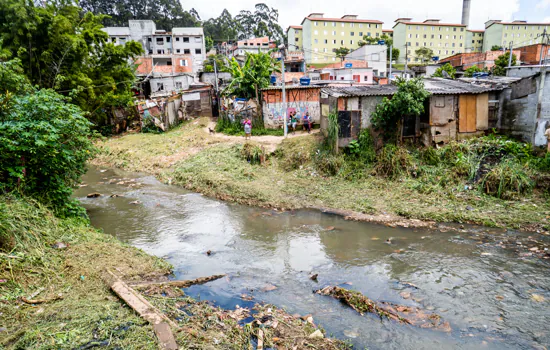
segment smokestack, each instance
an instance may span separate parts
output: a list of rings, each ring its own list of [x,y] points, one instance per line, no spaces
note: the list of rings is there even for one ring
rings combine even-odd
[[[468,28],[469,26],[470,8],[470,6],[471,0],[463,0],[462,22],[462,24],[467,26]]]

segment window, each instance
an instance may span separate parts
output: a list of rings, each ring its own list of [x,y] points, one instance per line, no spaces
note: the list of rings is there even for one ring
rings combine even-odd
[[[295,38],[295,42],[298,42],[299,40],[299,38]]]
[[[458,45],[461,47],[463,47],[463,44],[461,43]]]
[[[446,35],[446,39],[449,39],[449,35]]]
[[[114,44],[115,43],[117,42],[117,38],[116,37],[112,37],[111,40]]]
[[[166,37],[166,41],[167,43],[171,42],[171,37]]]
[[[371,37],[371,33],[369,32],[367,32],[367,37]]]
[[[341,23],[341,27],[344,27],[345,25],[345,23]]]
[[[318,35],[318,31],[316,29],[314,32],[315,35]]]
[[[153,54],[153,50],[149,50],[149,54]]]
[[[184,54],[190,54],[190,49],[184,49]]]
[[[180,53],[180,49],[176,49],[176,53]]]
[[[178,89],[182,89],[183,87],[183,86],[182,82],[175,82],[175,88]]]
[[[445,43],[445,47],[448,47],[450,45],[447,43]]]
[[[435,29],[433,25],[431,28],[431,31],[434,31]]]
[[[423,38],[426,39],[427,37],[426,33],[425,35],[424,33]]]
[[[350,32],[350,35],[353,36],[354,36],[354,32]]]
[[[416,38],[419,38],[419,34],[416,34]]]
[[[189,37],[183,37],[183,42],[185,43],[189,43]]]
[[[363,26],[361,22],[359,25],[359,28],[363,28],[361,27]]]
[[[157,49],[157,54],[164,54],[164,50],[162,49]]]
[[[430,42],[430,47],[433,47],[433,42]]]
[[[412,38],[412,34],[408,34],[410,35],[407,37]]]
[[[324,47],[323,52],[327,53],[327,48],[325,48]]]
[[[411,30],[411,26],[408,26],[408,29]]]
[[[336,35],[336,31],[332,31],[332,35],[335,36]]]
[[[342,31],[341,34],[343,36],[346,34]]]
[[[195,43],[202,43],[202,37],[195,37]]]
[[[449,28],[447,26],[446,29],[447,33],[449,30]]]
[[[362,37],[363,37],[363,32],[359,32],[359,36]]]
[[[350,23],[350,27],[354,27],[354,23]]]
[[[314,52],[317,53],[318,52],[318,48],[314,48]]]
[[[455,47],[455,43],[452,43],[452,47]]]
[[[435,39],[433,38],[435,37],[432,33],[431,38],[431,39]]]
[[[464,32],[464,28],[461,28],[461,32]]]
[[[323,31],[324,35],[327,35],[329,33],[325,30]]]
[[[350,45],[353,45],[353,40],[350,40]]]
[[[332,40],[332,43],[335,44],[336,44],[336,40]]]
[[[323,25],[326,26],[327,26],[327,22],[323,22]]]
[[[407,46],[411,46],[411,42],[407,42]]]
[[[159,45],[163,45],[164,43],[164,39],[161,37],[157,37],[156,40],[156,44]]]
[[[195,49],[195,54],[201,54],[202,53],[201,49]]]
[[[335,27],[336,26],[336,22],[332,22],[332,26]]]
[[[176,37],[176,41],[179,42],[180,40],[180,38],[178,37]]]
[[[318,22],[314,22],[314,26],[318,26]]]
[[[164,90],[164,86],[163,83],[157,83],[157,91],[162,91]]]
[[[376,33],[376,37],[379,37],[379,33]]]
[[[335,57],[332,57],[332,61],[335,61]]]
[[[324,39],[324,44],[328,44],[328,40],[326,39]]]
[[[419,42],[416,42],[416,46],[418,47],[419,46]]]
[[[150,37],[148,37],[148,42],[151,42],[152,40],[152,38]]]
[[[368,77],[366,74],[364,77],[364,81],[368,81]]]
[[[454,34],[453,39],[456,40],[456,35],[455,36]]]
[[[167,65],[170,66],[172,65],[172,60],[171,59],[167,61]]]
[[[460,34],[460,40],[464,39],[463,38],[462,34],[461,36]]]
[[[457,28],[452,28],[454,29],[452,30],[456,32],[457,30]]]
[[[369,28],[371,28],[371,24],[369,22],[368,27]],[[409,27],[409,29],[410,29],[410,28]]]
[[[441,35],[439,35],[439,39],[442,39],[444,37]]]
[[[341,45],[344,45],[344,40],[341,40]]]

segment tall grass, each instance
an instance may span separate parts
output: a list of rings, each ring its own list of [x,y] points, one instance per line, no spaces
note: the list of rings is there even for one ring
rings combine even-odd
[[[326,144],[327,150],[333,154],[338,154],[338,141],[339,129],[338,118],[336,113],[330,113],[328,116],[328,124],[327,131]]]

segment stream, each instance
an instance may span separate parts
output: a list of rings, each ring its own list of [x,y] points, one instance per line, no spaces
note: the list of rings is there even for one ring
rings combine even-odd
[[[116,169],[91,167],[83,179],[84,187],[75,190],[75,195],[87,210],[92,223],[95,227],[151,254],[164,258],[174,266],[175,279],[188,279],[224,273],[230,277],[184,290],[187,294],[202,300],[208,300],[223,308],[249,307],[255,302],[265,302],[284,308],[291,314],[312,314],[314,321],[327,331],[327,335],[351,342],[358,349],[543,349],[550,344],[550,261],[504,248],[498,243],[503,241],[524,242],[530,238],[527,233],[477,227],[457,231],[441,232],[437,230],[393,228],[375,224],[347,221],[340,217],[307,210],[281,212],[223,202],[173,186],[164,185],[150,175],[129,173]],[[371,315],[362,316],[330,297],[317,295],[311,292],[329,284],[357,290],[373,300],[420,307],[438,314],[452,326],[449,333],[401,324]],[[317,283],[308,278],[313,272],[319,274]],[[86,198],[92,192],[102,193],[100,198]],[[253,301],[242,300],[242,294],[253,296]]]

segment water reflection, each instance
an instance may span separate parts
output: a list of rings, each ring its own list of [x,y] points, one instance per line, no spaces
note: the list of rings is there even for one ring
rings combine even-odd
[[[519,259],[514,253],[495,247],[492,236],[481,238],[471,234],[443,233],[422,230],[394,229],[376,225],[345,221],[338,217],[311,211],[299,211],[282,213],[220,202],[181,189],[160,184],[152,177],[109,170],[101,172],[93,167],[84,179],[88,186],[80,188],[75,194],[87,208],[94,226],[150,253],[166,258],[173,264],[177,278],[191,278],[227,272],[229,278],[189,289],[187,293],[212,300],[227,308],[244,303],[239,297],[244,291],[256,299],[288,308],[291,313],[312,313],[315,320],[336,336],[352,340],[359,348],[384,349],[529,348],[550,343],[547,325],[550,320],[550,304],[533,301],[530,296],[535,293],[550,299],[548,266],[541,261]],[[373,316],[361,316],[332,299],[312,294],[312,290],[331,284],[344,284],[349,288],[357,289],[372,299],[420,306],[436,312],[451,323],[453,330],[450,334],[384,322]],[[134,178],[142,186],[115,185],[122,178]],[[89,192],[99,192],[105,195],[94,199],[84,198]],[[496,240],[521,234],[499,232]],[[310,272],[319,273],[318,282],[309,280]],[[268,284],[276,286],[276,290],[268,292],[261,291]],[[108,197],[113,193],[125,195],[117,198]],[[401,292],[411,293],[405,300]],[[131,204],[138,199],[141,204]]]

